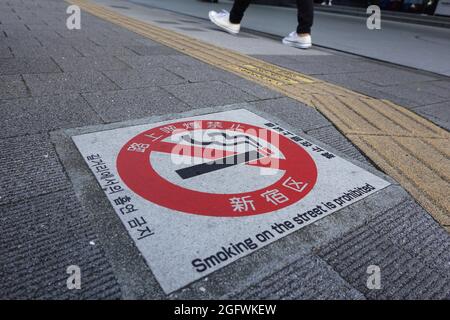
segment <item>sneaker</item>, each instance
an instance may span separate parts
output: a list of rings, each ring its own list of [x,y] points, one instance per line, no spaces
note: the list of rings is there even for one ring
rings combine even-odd
[[[299,37],[296,31],[292,31],[289,35],[282,39],[283,44],[298,48],[305,49],[310,48],[312,45],[311,37],[310,35],[301,37]]]
[[[240,24],[234,24],[230,23],[229,18],[229,14],[227,11],[223,10],[221,12],[211,11],[209,13],[209,18],[215,25],[228,32],[235,35],[239,33],[240,29]]]

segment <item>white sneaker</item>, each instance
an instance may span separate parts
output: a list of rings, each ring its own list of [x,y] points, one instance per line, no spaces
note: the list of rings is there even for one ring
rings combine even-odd
[[[229,18],[229,14],[227,11],[223,10],[221,12],[211,11],[209,13],[209,17],[210,19],[215,25],[228,32],[235,35],[239,33],[240,29],[240,24],[234,24],[230,23]]]
[[[310,48],[312,45],[311,37],[310,35],[299,37],[296,31],[292,31],[289,35],[282,39],[283,44],[298,48],[305,49]]]

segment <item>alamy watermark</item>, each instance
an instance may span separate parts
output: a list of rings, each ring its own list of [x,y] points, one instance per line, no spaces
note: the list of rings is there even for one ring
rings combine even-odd
[[[79,6],[75,5],[71,5],[67,7],[66,12],[66,13],[70,15],[66,20],[66,27],[70,30],[80,30],[81,28],[81,10]]]
[[[366,13],[371,15],[366,19],[366,25],[369,30],[377,30],[381,29],[381,10],[379,6],[375,5],[371,5],[367,7],[366,12]]]
[[[368,276],[366,284],[367,288],[373,290],[377,290],[381,289],[381,270],[379,266],[375,265],[369,265],[367,268],[366,273],[370,276]]]
[[[70,290],[77,290],[81,289],[81,270],[79,266],[75,265],[71,265],[67,267],[66,272],[69,276],[66,281],[67,287]]]

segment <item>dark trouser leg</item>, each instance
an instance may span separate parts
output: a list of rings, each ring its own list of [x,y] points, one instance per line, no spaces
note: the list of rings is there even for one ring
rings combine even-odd
[[[298,16],[298,22],[297,33],[311,33],[311,28],[313,24],[314,8],[313,4],[313,0],[297,0]]]
[[[240,23],[243,17],[245,11],[248,7],[251,1],[249,0],[235,0],[232,9],[230,13],[230,19],[229,19],[231,23],[238,24]]]

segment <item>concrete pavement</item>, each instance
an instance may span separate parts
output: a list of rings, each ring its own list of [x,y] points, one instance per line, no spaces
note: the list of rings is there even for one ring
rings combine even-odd
[[[1,241],[0,293],[3,298],[266,298],[354,298],[358,299],[421,298],[449,298],[450,236],[401,186],[381,172],[318,111],[280,93],[195,59],[180,52],[87,13],[82,12],[82,30],[69,32],[65,26],[67,3],[55,0],[23,1],[11,3],[3,2],[0,18],[3,37],[0,41],[1,64],[0,109],[3,127],[0,142],[2,146],[0,181]],[[270,119],[298,134],[307,134],[310,139],[392,183],[389,187],[261,249],[168,296],[164,294],[155,278],[108,202],[71,139],[73,135],[229,110],[244,108]],[[408,96],[412,104],[419,103],[423,108],[449,102],[447,98],[438,101],[426,99],[445,94],[448,78],[381,64],[359,58],[325,50],[297,51],[286,50],[267,39],[243,33],[255,45],[251,54],[271,52],[261,58],[295,70],[299,68],[321,68],[321,77],[338,77],[379,93],[381,98],[387,98],[387,88],[379,85],[390,81],[406,90],[411,83],[423,85],[424,95]],[[216,30],[203,29],[204,21],[158,10],[141,10],[140,14],[156,24],[172,26],[188,33],[204,33],[205,40],[216,38]],[[66,267],[79,264],[83,275],[82,290],[68,290]],[[366,286],[368,265],[379,265],[382,271],[382,290],[372,290]],[[360,78],[371,70],[384,70],[364,83]],[[388,98],[405,99],[396,91]],[[113,4],[120,10],[127,6],[122,3]],[[235,39],[228,38],[226,45],[233,46]]]
[[[368,30],[366,26],[366,17],[345,15],[321,11],[315,11],[313,34],[313,42],[317,45],[364,56],[379,60],[450,76],[450,66],[447,58],[450,54],[450,29],[392,21],[383,20],[383,14],[381,30]],[[252,5],[246,13],[242,27],[280,37],[284,37],[296,27],[296,9],[259,5]],[[170,0],[166,1],[148,0],[133,0],[133,2],[173,11],[205,19],[209,10],[231,9],[231,1],[220,1],[220,3],[209,3],[192,0]]]

